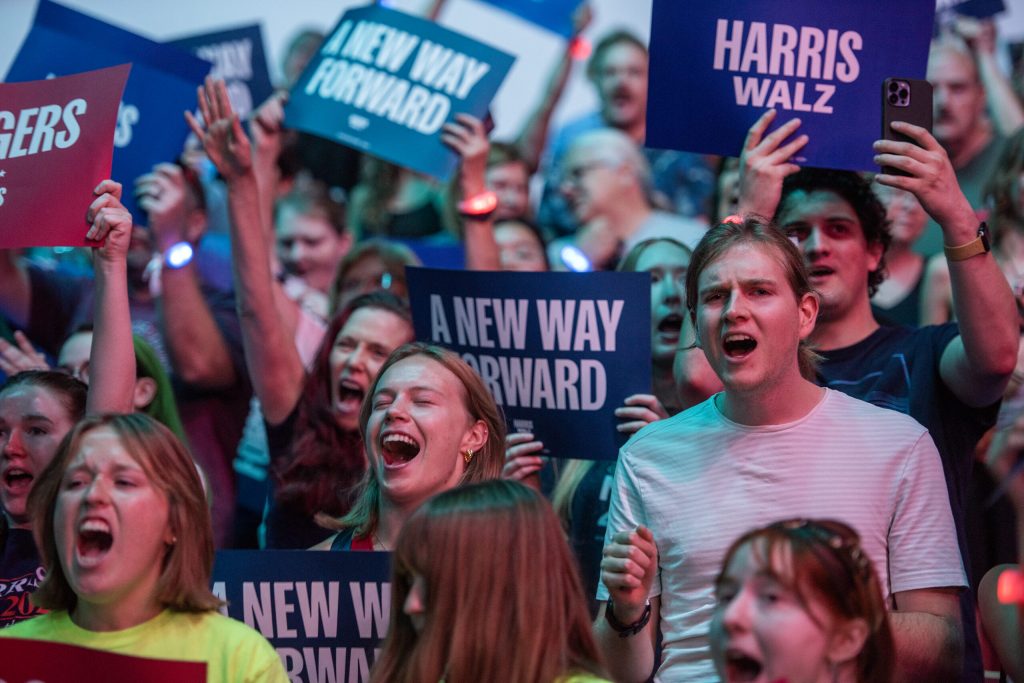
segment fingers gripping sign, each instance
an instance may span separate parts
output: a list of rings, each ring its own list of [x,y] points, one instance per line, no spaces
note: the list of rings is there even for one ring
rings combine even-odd
[[[617,430],[622,433],[633,434],[651,423],[668,417],[668,413],[656,396],[648,394],[635,394],[626,398],[623,406],[615,410],[616,417],[626,421],[616,426]]]
[[[222,175],[228,180],[242,175],[252,168],[252,154],[248,137],[237,114],[233,113],[224,81],[208,77],[204,86],[200,86],[197,90],[198,107],[206,128],[189,112],[185,111],[185,117],[191,129],[203,143],[205,151]]]
[[[604,547],[601,565],[601,578],[610,593],[616,616],[621,622],[630,623],[636,621],[643,614],[658,567],[658,552],[651,530],[641,525],[632,530],[616,532]]]
[[[536,440],[533,434],[523,432],[507,434],[506,441],[505,462],[502,473],[502,478],[516,480],[539,489],[540,483],[537,474],[545,463],[545,459],[537,454],[543,451],[544,447],[543,443]]]

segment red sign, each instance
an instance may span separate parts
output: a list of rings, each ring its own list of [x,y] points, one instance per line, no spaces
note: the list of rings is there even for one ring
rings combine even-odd
[[[83,246],[88,228],[84,215],[94,196],[93,189],[110,174],[114,134],[120,100],[131,66],[125,65],[64,77],[32,82],[0,84],[0,248],[36,246]]]
[[[0,639],[0,660],[3,664],[2,679],[6,683],[133,683],[206,683],[206,664],[202,662],[187,662],[152,659],[119,654],[59,643],[5,637]]]

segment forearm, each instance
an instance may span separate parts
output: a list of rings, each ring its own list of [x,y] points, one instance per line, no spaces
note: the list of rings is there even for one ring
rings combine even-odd
[[[924,680],[939,682],[959,680],[962,669],[964,644],[959,619],[920,612],[909,612],[895,611],[890,613],[890,621],[895,641],[896,661],[894,681],[898,683],[905,681],[909,683]]]
[[[535,172],[539,166],[542,153],[547,140],[551,118],[568,80],[572,64],[570,48],[572,43],[570,42],[551,75],[541,101],[536,109],[530,117],[516,141],[517,146],[531,174]]]
[[[466,270],[496,271],[501,270],[499,249],[493,233],[493,221],[489,220],[464,220],[464,246],[466,258]]]
[[[624,638],[609,625],[605,617],[605,612],[608,607],[608,602],[600,607],[597,619],[594,624],[594,636],[613,680],[626,683],[634,681],[641,682],[649,679],[654,669],[654,638],[653,631],[655,619],[653,617],[641,632]],[[632,615],[621,615],[615,614],[624,623],[631,623],[640,617],[640,614]]]
[[[23,329],[28,326],[31,307],[31,288],[28,272],[17,251],[12,249],[0,250],[0,310],[15,326]]]
[[[95,265],[95,289],[96,303],[93,322],[94,328],[90,359],[90,383],[87,400],[87,413],[130,413],[134,411],[133,397],[136,378],[135,359],[127,285],[127,269],[124,262],[107,263],[98,259]]]
[[[161,273],[162,295],[159,300],[160,320],[171,363],[178,378],[190,385],[205,389],[223,389],[235,384],[237,377],[228,346],[201,291],[194,261],[179,269],[164,268]]]
[[[991,254],[983,254],[960,261],[951,261],[948,265],[954,315],[958,321],[966,358],[971,376],[978,381],[992,384],[992,390],[996,396],[1000,395],[1016,364],[1019,335],[1015,300],[1005,277]],[[962,245],[976,238],[978,222],[972,212],[967,212],[951,225],[942,225],[945,243],[950,246]]]
[[[269,247],[261,229],[258,191],[254,175],[250,173],[229,181],[228,200],[231,229],[232,258],[237,300],[247,366],[254,389],[261,402],[265,417],[273,424],[281,422],[289,415],[298,401],[305,375],[299,356],[275,305],[274,289],[277,285],[270,270]]]
[[[1010,81],[999,66],[994,53],[984,52],[978,52],[976,57],[980,78],[984,87],[993,122],[1000,136],[1008,137],[1017,131],[1024,123],[1024,108],[1013,89]]]

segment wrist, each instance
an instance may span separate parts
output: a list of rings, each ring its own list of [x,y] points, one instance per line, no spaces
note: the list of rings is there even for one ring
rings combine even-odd
[[[648,599],[642,605],[626,606],[621,604],[616,605],[613,600],[608,600],[605,611],[605,618],[610,627],[623,639],[640,633],[648,625],[651,615],[651,604]]]

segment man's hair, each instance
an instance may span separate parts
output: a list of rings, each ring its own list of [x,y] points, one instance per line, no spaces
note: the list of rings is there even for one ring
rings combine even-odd
[[[687,307],[692,321],[696,324],[699,299],[699,277],[707,267],[721,258],[733,247],[744,244],[752,244],[771,251],[784,270],[788,283],[798,302],[807,294],[814,294],[802,254],[781,230],[773,224],[765,222],[751,215],[741,223],[721,223],[709,230],[698,244],[691,257],[685,285]],[[799,343],[798,361],[801,375],[812,382],[815,378],[820,357],[813,350],[806,338]]]
[[[65,471],[73,458],[77,455],[87,434],[101,428],[112,429],[128,453],[142,468],[154,489],[159,490],[168,500],[168,524],[176,541],[167,546],[155,590],[157,602],[163,607],[182,612],[202,612],[216,609],[223,603],[210,592],[210,580],[214,556],[214,544],[209,510],[196,465],[187,451],[169,429],[144,413],[89,416],[79,422],[64,438],[55,457],[44,470],[30,493],[29,502],[34,534],[47,575],[32,597],[32,602],[49,610],[73,610],[78,598],[68,581],[58,555],[55,534],[55,509]],[[132,543],[138,539],[121,538],[119,542]]]
[[[569,673],[603,676],[578,569],[558,519],[543,495],[517,482],[499,479],[455,488],[433,497],[409,518],[399,536],[394,553],[390,629],[374,669],[372,680],[405,683],[424,681],[564,681]],[[416,576],[424,578],[428,617],[423,631],[418,633],[403,607]]]
[[[882,245],[882,254],[877,268],[868,274],[868,288],[869,296],[874,294],[885,277],[885,255],[890,247],[891,241],[885,207],[871,188],[870,181],[860,174],[850,171],[813,168],[804,168],[788,177],[784,180],[781,198],[774,218],[777,225],[783,225],[782,217],[791,207],[789,203],[794,193],[801,191],[807,194],[817,191],[832,192],[849,204],[857,216],[867,245]]]
[[[606,54],[613,47],[619,44],[629,44],[643,52],[646,57],[649,50],[642,40],[633,33],[625,29],[617,29],[601,37],[595,46],[587,67],[587,77],[592,81],[596,81],[600,74]]]
[[[634,169],[638,182],[648,200],[652,205],[653,179],[650,164],[639,146],[625,133],[619,129],[611,127],[604,127],[589,131],[578,136],[570,146],[570,152],[584,148],[596,150],[593,155],[597,159],[620,166],[627,165]],[[563,165],[569,157],[567,153],[562,160]]]

